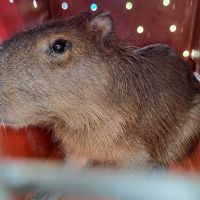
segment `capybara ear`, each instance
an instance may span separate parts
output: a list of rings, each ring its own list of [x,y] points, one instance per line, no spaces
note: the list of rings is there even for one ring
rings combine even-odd
[[[108,36],[108,35],[114,31],[114,21],[112,17],[109,12],[104,12],[93,16],[89,21],[88,23],[88,27],[89,31],[94,33],[98,35],[97,36],[103,39]]]

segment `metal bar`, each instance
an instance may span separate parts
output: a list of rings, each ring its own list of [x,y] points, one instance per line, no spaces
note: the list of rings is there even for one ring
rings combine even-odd
[[[98,171],[92,170],[76,171],[61,165],[51,165],[45,166],[44,162],[39,163],[33,162],[0,161],[0,186],[1,191],[4,189],[12,193],[19,194],[32,192],[59,193],[69,195],[74,195],[82,197],[94,197],[129,200],[200,200],[200,178],[185,177],[179,176],[174,176],[161,172],[153,172],[149,173],[145,172],[125,171]]]

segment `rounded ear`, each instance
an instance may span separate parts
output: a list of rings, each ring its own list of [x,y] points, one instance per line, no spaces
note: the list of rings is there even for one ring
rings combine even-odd
[[[109,12],[104,12],[99,14],[98,14],[94,16],[90,19],[88,23],[88,27],[89,31],[95,33],[96,35],[102,39],[104,38],[114,31],[114,21],[112,17]]]

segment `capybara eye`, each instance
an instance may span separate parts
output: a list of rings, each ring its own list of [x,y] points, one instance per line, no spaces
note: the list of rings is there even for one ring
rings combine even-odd
[[[70,50],[72,45],[71,42],[68,41],[63,39],[59,39],[55,41],[54,41],[51,48],[53,53],[57,54],[61,54],[68,50]]]

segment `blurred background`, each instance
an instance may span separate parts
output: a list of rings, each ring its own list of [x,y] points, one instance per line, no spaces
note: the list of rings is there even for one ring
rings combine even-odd
[[[0,43],[9,38],[17,32],[22,31],[27,28],[33,27],[47,20],[54,18],[66,18],[86,10],[93,13],[104,11],[111,11],[116,24],[116,30],[123,39],[127,39],[131,41],[137,46],[142,46],[154,43],[164,43],[169,45],[176,49],[180,56],[189,63],[194,72],[200,72],[200,0],[125,0],[0,0]],[[1,148],[0,149],[1,156],[5,157],[30,158],[44,158],[48,160],[63,158],[58,142],[52,141],[50,131],[42,129],[38,127],[32,127],[16,131],[9,128],[0,127]],[[193,170],[200,171],[200,157],[199,159],[200,144],[193,153],[181,163],[177,164],[176,169]]]
[[[2,41],[8,38],[18,31],[23,30],[27,27],[31,27],[51,18],[65,18],[69,16],[78,14],[82,11],[88,11],[94,13],[105,11],[111,11],[116,23],[116,28],[121,37],[133,41],[136,45],[141,46],[153,43],[165,43],[175,48],[181,56],[182,55],[187,61],[189,59],[192,49],[200,49],[200,41],[199,37],[200,33],[200,0],[134,0],[130,1],[126,0],[47,0],[0,0],[0,40]]]

